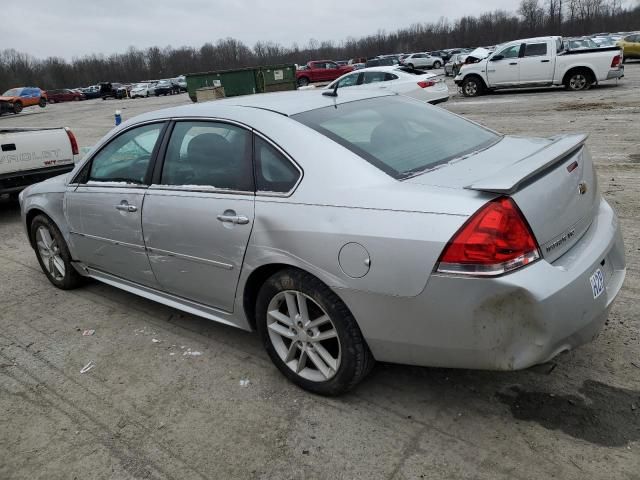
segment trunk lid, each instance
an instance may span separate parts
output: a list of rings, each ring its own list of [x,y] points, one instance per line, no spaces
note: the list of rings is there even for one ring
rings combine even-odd
[[[549,261],[557,259],[574,245],[590,226],[598,206],[599,194],[597,187],[597,179],[590,154],[584,145],[586,135],[564,135],[546,139],[506,137],[492,147],[451,162],[431,171],[406,181],[414,183],[453,188],[460,188],[511,196],[526,218],[540,246],[542,255]]]

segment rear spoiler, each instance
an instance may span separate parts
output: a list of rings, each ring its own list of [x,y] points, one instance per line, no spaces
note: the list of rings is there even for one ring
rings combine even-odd
[[[583,146],[588,136],[583,134],[575,134],[571,135],[561,135],[550,138],[551,143],[528,156],[519,160],[489,177],[482,178],[463,188],[467,189],[506,194],[510,194],[516,191],[521,184],[572,155]]]

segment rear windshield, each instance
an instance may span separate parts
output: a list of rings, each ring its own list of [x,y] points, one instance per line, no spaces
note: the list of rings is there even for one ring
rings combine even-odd
[[[490,131],[436,107],[427,106],[421,102],[400,96],[388,96],[340,104],[305,112],[291,116],[296,120],[317,131],[347,148],[386,173],[397,179],[407,178],[458,157],[487,147],[498,141],[501,137]]]

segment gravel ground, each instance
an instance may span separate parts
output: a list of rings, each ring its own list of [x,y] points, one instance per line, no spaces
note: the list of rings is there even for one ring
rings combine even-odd
[[[64,293],[47,283],[23,234],[17,204],[0,199],[0,479],[203,479],[208,478],[467,479],[640,479],[640,356],[639,352],[640,250],[640,126],[640,63],[627,63],[627,77],[617,86],[603,86],[576,95],[562,90],[500,93],[474,99],[454,97],[444,107],[507,134],[544,136],[565,132],[587,132],[598,171],[601,189],[620,214],[626,245],[628,276],[603,333],[595,342],[558,358],[555,363],[520,372],[502,373],[378,365],[364,383],[340,399],[313,396],[288,383],[272,365],[260,345],[257,336],[194,317],[98,283]],[[166,106],[189,103],[187,95],[145,99],[57,104],[0,118],[0,126],[71,126],[83,146],[92,145],[110,129],[116,107],[127,117]],[[96,366],[84,375],[79,371],[91,360]],[[84,329],[95,329],[95,335],[82,336]]]

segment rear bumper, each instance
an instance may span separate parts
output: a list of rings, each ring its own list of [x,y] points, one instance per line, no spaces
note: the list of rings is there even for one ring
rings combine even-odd
[[[22,190],[28,186],[48,179],[72,171],[75,166],[74,163],[64,165],[31,170],[0,175],[0,194],[17,192]]]
[[[575,348],[594,339],[601,330],[625,277],[624,246],[616,215],[608,204],[602,199],[597,216],[589,229],[574,247],[553,263],[542,260],[515,272],[496,278],[469,278],[432,274],[424,291],[416,297],[393,297],[343,290],[337,292],[353,312],[376,360],[415,365],[496,370],[517,370],[547,361],[561,352]],[[589,278],[600,267],[607,278],[605,291],[594,299]]]
[[[625,67],[621,66],[618,68],[609,70],[608,74],[607,75],[607,80],[623,78],[624,76],[624,68]]]

